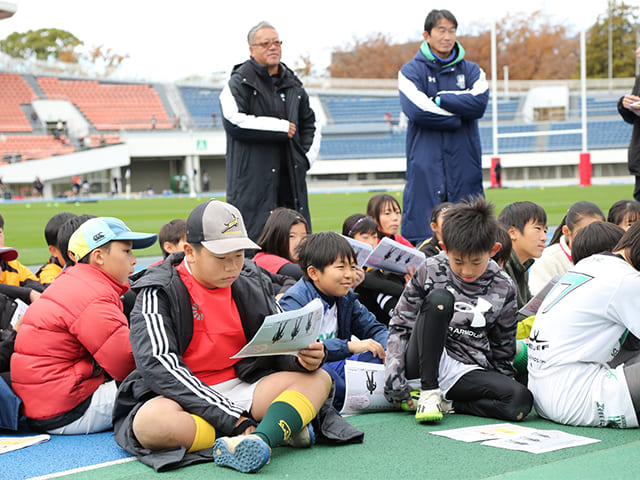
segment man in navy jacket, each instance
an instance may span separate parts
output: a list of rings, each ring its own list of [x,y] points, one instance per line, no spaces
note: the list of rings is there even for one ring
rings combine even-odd
[[[407,166],[403,204],[402,235],[414,244],[432,235],[429,218],[432,210],[436,205],[446,201],[453,202],[479,194],[483,194],[481,156],[481,148],[477,120],[484,115],[489,95],[488,85],[484,71],[476,64],[464,59],[465,51],[456,40],[457,20],[449,10],[431,10],[425,21],[424,41],[413,59],[403,66],[398,75],[400,99],[403,112],[409,118],[406,144]]]

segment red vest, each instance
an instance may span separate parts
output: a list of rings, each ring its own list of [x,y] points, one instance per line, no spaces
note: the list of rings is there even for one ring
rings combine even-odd
[[[272,254],[264,252],[258,252],[253,259],[256,264],[261,267],[272,273],[278,273],[283,266],[292,262],[285,258]]]

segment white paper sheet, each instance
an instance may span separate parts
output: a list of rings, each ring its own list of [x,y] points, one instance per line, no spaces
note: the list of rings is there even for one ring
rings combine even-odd
[[[435,435],[438,435],[465,442],[475,442],[493,439],[501,439],[515,437],[535,431],[535,429],[509,423],[502,423],[500,424],[483,425],[447,430],[435,431],[429,432]]]
[[[0,437],[0,454],[5,453],[41,443],[48,441],[51,435],[44,434],[40,435],[21,437],[17,436],[13,437],[6,436],[4,437]]]
[[[319,328],[323,312],[323,306],[321,300],[317,298],[300,309],[271,315],[266,317],[261,327],[250,342],[231,358],[237,358],[289,354],[295,355],[299,351],[317,340]]]
[[[402,274],[407,273],[407,269],[411,266],[417,268],[426,258],[423,252],[385,237],[378,244],[366,260],[365,265],[370,267],[377,268]]]
[[[497,439],[483,442],[482,444],[490,446],[512,450],[518,450],[536,454],[545,453],[557,450],[595,443],[601,440],[571,434],[557,430],[536,430],[527,434],[512,438]]]
[[[344,405],[340,413],[345,414],[353,414],[377,411],[392,410],[398,409],[386,400],[383,393],[384,381],[384,365],[372,363],[347,360],[345,362],[345,382],[346,384]]]

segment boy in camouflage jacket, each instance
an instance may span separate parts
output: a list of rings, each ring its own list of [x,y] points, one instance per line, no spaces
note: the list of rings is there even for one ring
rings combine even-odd
[[[490,258],[502,246],[495,241],[498,227],[491,204],[482,197],[470,203],[459,203],[449,210],[442,228],[444,251],[426,260],[418,269],[404,291],[390,322],[385,369],[385,395],[390,402],[400,404],[406,410],[416,409],[416,420],[421,421],[440,421],[443,411],[451,411],[451,401],[456,412],[513,421],[523,419],[530,411],[533,401],[531,393],[514,379],[513,361],[516,347],[516,289],[509,276]],[[411,379],[420,379],[420,395],[415,406],[410,383]]]

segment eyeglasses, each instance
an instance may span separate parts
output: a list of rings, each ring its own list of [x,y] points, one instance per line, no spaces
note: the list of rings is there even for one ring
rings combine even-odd
[[[259,43],[251,44],[251,46],[258,47],[260,47],[264,49],[268,49],[272,46],[281,47],[282,43],[283,43],[282,40],[275,40],[271,41],[267,41]]]

